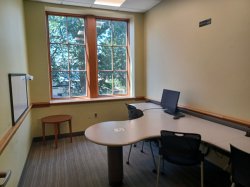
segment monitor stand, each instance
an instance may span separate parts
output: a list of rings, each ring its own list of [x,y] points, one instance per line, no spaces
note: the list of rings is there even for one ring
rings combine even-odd
[[[170,114],[170,115],[174,115],[176,114],[171,111],[167,109],[165,109],[164,112]]]
[[[173,119],[178,119],[182,117],[186,117],[184,116],[186,115],[178,111],[174,113],[169,111],[170,110],[165,109],[167,110],[164,110],[164,112],[174,116]]]
[[[182,112],[177,112],[176,114],[175,112],[173,119],[178,119],[186,116],[184,115],[186,114],[180,113]]]
[[[247,131],[245,136],[248,137],[250,137],[250,131]]]

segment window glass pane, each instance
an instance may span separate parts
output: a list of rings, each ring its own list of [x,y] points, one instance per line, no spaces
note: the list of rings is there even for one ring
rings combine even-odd
[[[98,75],[98,81],[99,91],[99,95],[108,95],[112,94],[112,72],[99,72]]]
[[[98,69],[101,70],[112,70],[112,52],[111,47],[100,46],[99,45],[97,49],[98,61]]]
[[[52,81],[52,98],[63,98],[73,96],[86,96],[86,78],[85,45],[85,35],[84,18],[67,16],[60,16],[48,15],[49,34],[50,50],[51,77]]]
[[[111,45],[111,32],[110,21],[108,20],[98,20],[96,21],[97,35],[97,45]]]
[[[98,66],[98,70],[99,74],[98,75],[99,95],[104,95],[127,94],[127,40],[127,21],[117,21],[101,20],[97,20],[96,26],[97,28],[97,44]],[[113,39],[111,43],[109,39]],[[121,71],[123,72],[117,72],[118,70]]]
[[[50,52],[50,61],[52,98],[59,98],[83,96],[87,96],[87,89],[90,89],[91,95],[96,95],[94,86],[87,84],[87,69],[85,39],[86,41],[85,29],[91,32],[93,23],[89,25],[92,27],[85,28],[84,24],[85,18],[71,15],[65,15],[64,16],[56,15],[48,15],[48,32]],[[96,19],[96,43],[89,45],[90,50],[97,49],[98,69],[92,70],[97,67],[93,65],[91,60],[89,63],[88,69],[92,72],[97,72],[97,75],[91,75],[90,78],[93,77],[98,76],[99,95],[118,95],[127,94],[127,75],[128,77],[127,62],[128,49],[127,42],[127,22],[120,20],[113,20],[102,18],[100,19]],[[96,54],[90,53],[91,56]],[[87,15],[85,19],[89,19]]]
[[[126,45],[127,31],[127,22],[121,21],[112,21],[113,31],[113,45]]]
[[[71,72],[70,76],[71,84],[70,83],[71,87],[71,96],[86,96],[86,72],[77,71],[75,72]]]
[[[125,72],[114,72],[114,95],[117,94],[127,94],[127,89],[126,87],[127,83],[127,73]]]
[[[114,70],[126,70],[126,47],[113,47],[114,54],[113,52],[114,58]]]
[[[65,43],[67,40],[67,32],[66,21],[66,17],[62,16],[58,16],[50,15],[48,16],[49,26],[49,38],[51,43]]]
[[[67,45],[59,44],[51,44],[50,47],[50,55],[51,69],[54,70],[68,70],[68,50]]]
[[[52,94],[53,98],[59,98],[68,97],[69,95],[69,77],[68,72],[62,72],[58,71],[60,72],[52,72]]]
[[[84,37],[85,30],[84,29],[84,20],[83,18],[71,17],[67,17],[68,34],[68,42],[71,44],[82,44],[86,43],[84,41],[85,38]]]
[[[85,61],[85,46],[79,45],[70,45],[69,48],[69,56],[70,66],[70,70],[85,70],[86,66]]]

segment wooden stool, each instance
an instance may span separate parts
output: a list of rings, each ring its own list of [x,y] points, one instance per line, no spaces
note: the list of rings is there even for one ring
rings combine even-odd
[[[53,116],[48,116],[41,119],[42,123],[42,130],[43,140],[43,144],[45,144],[45,124],[55,125],[54,126],[55,143],[55,147],[57,148],[58,140],[58,135],[60,132],[60,124],[64,122],[68,122],[69,126],[69,130],[71,142],[72,142],[72,131],[71,122],[72,116],[68,115],[51,115]]]

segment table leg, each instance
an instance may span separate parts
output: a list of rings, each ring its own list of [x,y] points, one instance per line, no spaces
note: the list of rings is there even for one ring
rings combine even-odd
[[[45,144],[45,125],[46,124],[42,123],[42,132],[43,140],[43,144]]]
[[[59,128],[59,124],[55,124],[57,125],[54,125],[54,129],[55,139],[55,148],[57,148],[58,140],[58,134]]]
[[[122,185],[123,175],[123,150],[122,146],[120,147],[109,147],[108,145],[107,149],[108,159],[108,172],[109,182],[110,186],[118,186]]]
[[[69,120],[69,125],[70,139],[72,143],[72,131],[71,120]]]

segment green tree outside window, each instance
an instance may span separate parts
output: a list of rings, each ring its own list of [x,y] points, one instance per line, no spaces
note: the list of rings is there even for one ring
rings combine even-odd
[[[88,87],[87,80],[87,67],[86,54],[85,31],[86,31],[85,22],[83,17],[53,15],[48,15],[49,54],[50,52],[50,68],[51,86],[52,98],[66,98],[87,96]],[[128,77],[127,62],[127,21],[118,21],[101,19],[97,19],[96,22],[97,43],[95,44],[97,49],[96,53],[98,66],[97,74],[98,78],[98,95],[127,95],[127,81]]]

